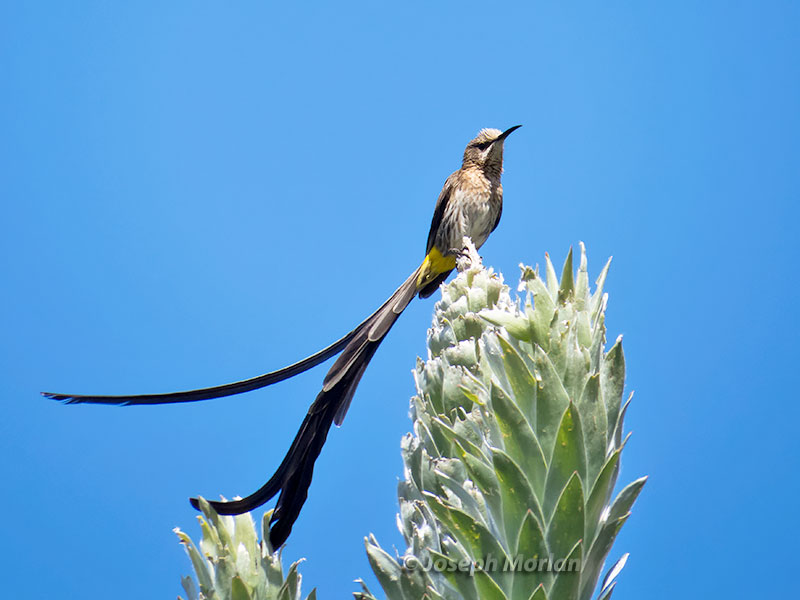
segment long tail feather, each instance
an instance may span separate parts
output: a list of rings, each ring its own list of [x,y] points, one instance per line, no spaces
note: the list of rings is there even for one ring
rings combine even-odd
[[[170,393],[137,395],[116,395],[106,396],[67,394],[42,392],[43,396],[69,404],[84,403],[115,405],[145,405],[192,402],[239,394],[266,387],[292,377],[316,366],[342,351],[352,339],[358,330],[357,328],[317,353],[284,368],[252,378],[219,386]]]
[[[265,485],[246,498],[229,502],[213,502],[209,503],[221,514],[240,514],[255,509],[279,494],[277,503],[271,519],[270,541],[274,549],[280,547],[288,537],[308,494],[315,463],[321,451],[333,422],[341,425],[355,391],[367,366],[394,323],[416,294],[419,268],[377,311],[357,327],[354,335],[328,373],[322,389],[311,406],[288,452],[275,473]],[[198,509],[197,499],[191,499],[192,505]]]

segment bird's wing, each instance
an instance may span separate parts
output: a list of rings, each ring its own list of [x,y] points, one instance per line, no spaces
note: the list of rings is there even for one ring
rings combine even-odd
[[[430,252],[434,244],[436,235],[444,216],[446,207],[451,197],[451,193],[454,185],[457,172],[453,172],[447,179],[437,200],[434,211],[428,237],[426,251],[426,255]],[[438,249],[444,253],[449,249]]]
[[[494,231],[497,227],[499,224],[501,218],[502,212],[502,203],[501,201],[495,221],[490,231],[490,233]]]

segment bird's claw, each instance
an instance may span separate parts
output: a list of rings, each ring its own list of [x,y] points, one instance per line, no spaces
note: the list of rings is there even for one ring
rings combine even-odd
[[[456,254],[456,265],[459,272],[465,271],[475,265],[479,266],[482,264],[482,260],[475,246],[469,237],[465,236],[463,239],[464,246],[460,249],[455,249],[451,250]]]

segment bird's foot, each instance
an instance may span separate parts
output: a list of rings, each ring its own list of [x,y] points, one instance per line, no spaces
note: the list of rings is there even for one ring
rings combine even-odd
[[[456,266],[459,272],[462,272],[473,267],[481,268],[482,260],[477,250],[472,241],[468,236],[464,236],[463,241],[463,247],[456,251]]]

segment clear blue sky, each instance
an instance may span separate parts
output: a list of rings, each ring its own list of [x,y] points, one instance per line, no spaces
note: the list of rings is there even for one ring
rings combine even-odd
[[[546,251],[562,262],[569,246],[586,242],[593,276],[611,254],[609,338],[624,333],[633,400],[622,480],[652,476],[611,556],[632,552],[614,598],[782,597],[797,586],[786,559],[800,529],[798,515],[797,252],[800,150],[800,6],[795,2],[442,3],[362,4],[292,8],[285,4],[185,2],[6,2],[0,8],[0,197],[1,350],[0,509],[4,519],[0,558],[5,596],[21,598],[173,598],[190,566],[170,529],[177,525],[198,536],[188,495],[246,494],[261,485],[279,462],[325,372],[320,370],[258,393],[194,405],[148,408],[65,407],[37,396],[40,390],[103,393],[154,392],[217,384],[274,369],[329,343],[373,310],[421,260],[435,198],[446,176],[459,165],[463,146],[481,127],[525,126],[507,142],[504,219],[481,254],[515,283],[518,262],[540,263]],[[370,575],[361,539],[373,531],[384,546],[403,546],[395,522],[400,437],[407,431],[414,358],[423,352],[433,301],[413,302],[372,362],[343,428],[333,431],[317,467],[310,497],[284,553],[289,560],[304,556],[305,589],[317,585],[322,599],[348,597],[356,577]]]

